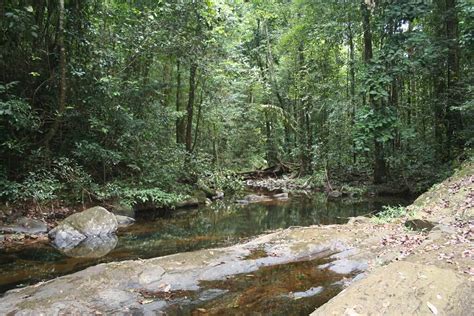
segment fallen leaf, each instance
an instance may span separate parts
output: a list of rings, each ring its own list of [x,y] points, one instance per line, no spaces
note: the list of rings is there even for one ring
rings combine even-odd
[[[439,314],[438,313],[438,310],[437,309],[432,303],[428,302],[427,301],[427,305],[431,312],[435,315]]]

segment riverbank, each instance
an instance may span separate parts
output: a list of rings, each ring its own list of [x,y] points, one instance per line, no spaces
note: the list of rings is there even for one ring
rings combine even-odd
[[[394,234],[400,233],[397,228],[381,226],[371,228],[372,224],[356,222],[348,225],[315,226],[303,228],[292,228],[261,236],[246,243],[225,248],[206,250],[184,253],[153,259],[103,264],[66,276],[40,284],[8,292],[0,302],[0,310],[7,313],[16,311],[54,313],[116,313],[137,311],[146,312],[165,311],[183,301],[179,294],[192,292],[200,303],[197,307],[212,314],[235,311],[241,308],[253,309],[264,308],[258,304],[263,299],[271,299],[278,291],[268,291],[269,297],[261,297],[249,302],[245,306],[235,305],[234,300],[225,300],[226,288],[218,287],[204,287],[202,283],[230,280],[240,275],[246,275],[250,278],[261,269],[293,262],[320,259],[327,259],[320,268],[341,275],[340,281],[347,277],[346,281],[368,270],[379,261],[386,247],[379,242],[388,231]],[[248,301],[250,288],[236,294],[240,301]],[[223,294],[223,301],[227,304],[214,306],[211,302]],[[404,245],[393,245],[394,249],[403,249]],[[262,253],[255,258],[251,255],[258,251]],[[305,288],[294,292],[305,292],[311,288]],[[209,291],[218,295],[209,297]]]
[[[409,315],[470,315],[474,309],[472,298],[474,277],[474,268],[473,264],[474,252],[474,164],[466,164],[454,176],[435,186],[416,200],[409,208],[411,215],[403,222],[408,223],[417,223],[419,229],[427,230],[420,239],[413,241],[408,234],[391,235],[380,242],[390,244],[409,244],[409,253],[402,253],[402,258],[392,250],[386,252],[392,258],[387,265],[375,267],[368,277],[354,284],[332,299],[311,315],[371,315],[386,314]]]
[[[192,194],[186,195],[175,195],[166,203],[154,200],[148,192],[139,199],[132,203],[125,198],[117,198],[78,204],[68,204],[63,201],[54,201],[49,205],[44,205],[28,203],[5,205],[0,210],[0,249],[15,247],[40,242],[48,242],[47,232],[55,227],[63,220],[69,216],[95,206],[101,206],[115,214],[133,217],[137,214],[157,214],[162,216],[179,209],[195,209],[221,201],[224,197],[224,192],[201,185],[192,190]],[[239,185],[246,188],[226,197],[227,202],[242,205],[250,203],[261,203],[286,201],[292,197],[312,198],[315,194],[324,194],[329,199],[334,201],[343,200],[353,201],[374,199],[374,198],[412,201],[414,197],[402,187],[390,190],[386,190],[387,185],[354,187],[349,184],[331,187],[315,186],[306,178],[300,178],[284,175],[278,178],[259,178],[244,180]],[[44,227],[40,230],[35,228],[39,226]]]
[[[328,199],[324,193],[316,193],[309,196],[293,196],[287,200],[275,200],[259,203],[237,204],[227,200],[217,202],[195,209],[179,209],[164,215],[154,212],[144,212],[138,215],[134,224],[118,231],[118,241],[116,247],[105,256],[100,258],[76,258],[65,255],[51,246],[48,242],[27,244],[18,243],[15,247],[0,249],[0,296],[7,290],[32,284],[79,271],[91,266],[106,262],[153,258],[188,251],[228,246],[247,241],[262,234],[290,227],[304,227],[314,225],[346,224],[348,217],[366,214],[375,210],[381,210],[383,205],[409,205],[410,201],[402,199],[386,198]]]
[[[179,304],[188,306],[188,311],[213,314],[244,310],[259,311],[261,301],[286,299],[286,303],[302,299],[301,296],[331,291],[331,295],[323,295],[327,300],[348,285],[346,289],[316,311],[317,315],[345,314],[380,314],[381,303],[386,314],[466,314],[472,310],[467,294],[472,293],[472,263],[474,175],[473,165],[467,165],[457,174],[418,198],[409,208],[406,217],[387,222],[360,217],[354,218],[347,224],[285,229],[256,238],[246,243],[223,248],[184,253],[153,259],[103,264],[66,276],[25,288],[8,292],[0,301],[0,310],[5,312],[88,313],[152,312],[173,310]],[[254,293],[260,293],[257,285],[247,288],[239,283],[241,278],[252,279],[265,269],[308,260],[321,260],[316,269],[332,277],[333,283],[321,285],[297,282],[299,287],[289,289],[282,286],[274,287],[257,297]],[[236,280],[238,291],[228,285],[225,280]],[[422,230],[409,230],[407,224]],[[339,281],[332,273],[340,274]]]

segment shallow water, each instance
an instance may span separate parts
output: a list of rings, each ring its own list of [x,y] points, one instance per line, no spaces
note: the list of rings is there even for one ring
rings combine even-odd
[[[224,280],[201,282],[202,289],[199,293],[173,298],[164,312],[168,315],[232,315],[236,314],[249,315],[307,315],[336,295],[342,290],[344,279],[353,277],[359,272],[356,271],[350,275],[342,275],[318,267],[332,260],[327,257],[318,259],[263,267],[252,273],[236,275]]]
[[[272,202],[242,206],[220,201],[209,206],[193,210],[176,210],[164,215],[156,213],[137,214],[137,222],[129,228],[120,231],[117,246],[105,256],[100,258],[70,258],[45,243],[21,247],[16,249],[0,250],[0,293],[18,287],[72,273],[98,263],[142,258],[143,259],[206,248],[229,245],[272,230],[294,226],[307,226],[317,224],[325,224],[344,223],[348,217],[366,214],[381,209],[383,205],[405,205],[411,202],[405,199],[345,199],[329,202],[324,195],[319,194],[309,197],[294,197],[286,202]]]

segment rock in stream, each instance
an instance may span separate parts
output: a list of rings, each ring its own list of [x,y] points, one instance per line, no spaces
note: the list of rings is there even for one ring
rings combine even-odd
[[[116,216],[105,209],[101,207],[93,207],[82,212],[71,215],[64,220],[57,226],[49,232],[49,236],[54,246],[60,249],[71,249],[78,245],[87,238],[94,238],[114,235],[118,227],[118,222]]]

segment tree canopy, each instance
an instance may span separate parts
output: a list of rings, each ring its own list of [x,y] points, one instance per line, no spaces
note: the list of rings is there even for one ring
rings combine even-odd
[[[216,186],[222,186],[228,178],[227,170],[237,172],[281,164],[291,167],[298,175],[316,178],[323,172],[345,176],[354,175],[378,183],[393,181],[434,182],[443,170],[472,156],[474,108],[473,93],[474,7],[469,0],[349,0],[327,1],[301,0],[210,0],[197,1],[129,0],[8,0],[1,2],[0,75],[0,198],[6,201],[47,201],[59,198],[84,199],[84,195],[105,198],[133,190],[156,190],[166,198],[166,192],[183,193],[189,185],[208,178]]]

